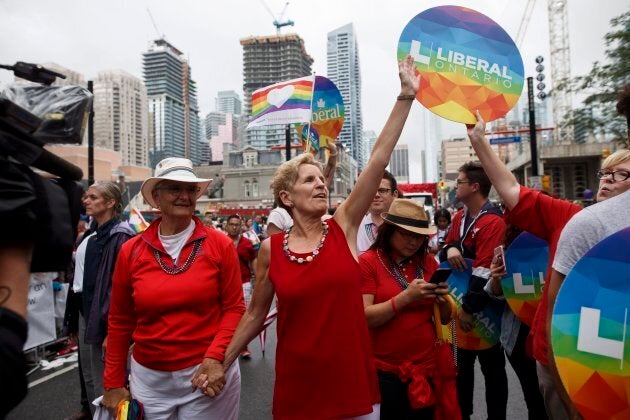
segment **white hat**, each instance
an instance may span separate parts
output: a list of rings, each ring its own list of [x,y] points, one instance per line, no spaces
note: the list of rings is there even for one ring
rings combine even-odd
[[[208,179],[198,178],[193,171],[193,167],[192,163],[189,159],[181,158],[165,158],[156,165],[154,177],[149,178],[142,183],[141,192],[146,202],[150,204],[153,208],[158,208],[152,196],[152,192],[156,184],[164,180],[168,180],[191,183],[196,183],[200,188],[196,198],[198,198],[205,193],[212,179]]]

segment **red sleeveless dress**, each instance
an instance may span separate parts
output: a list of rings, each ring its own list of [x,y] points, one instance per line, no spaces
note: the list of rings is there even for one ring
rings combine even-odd
[[[334,219],[328,219],[329,230],[323,246],[312,262],[300,264],[289,260],[282,247],[285,233],[279,233],[271,237],[271,258],[269,270],[269,280],[273,283],[278,299],[276,374],[273,404],[273,414],[275,419],[334,419],[364,415],[372,412],[372,405],[380,401],[376,371],[373,363],[370,339],[362,301],[359,266],[352,255],[343,232]]]

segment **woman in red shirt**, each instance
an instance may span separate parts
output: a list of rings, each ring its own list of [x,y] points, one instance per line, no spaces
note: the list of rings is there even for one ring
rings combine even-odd
[[[321,221],[328,209],[328,193],[321,165],[309,154],[302,154],[280,166],[271,184],[276,201],[289,212],[294,222],[291,228],[264,241],[259,251],[254,296],[227,350],[224,365],[227,369],[245,345],[260,332],[274,296],[278,295],[278,337],[273,412],[275,419],[341,419],[346,418],[379,419],[379,397],[376,373],[371,356],[368,328],[363,309],[360,287],[360,272],[357,259],[356,240],[359,225],[375,194],[419,87],[419,81],[412,58],[399,62],[401,89],[390,116],[375,145],[370,159],[349,196],[330,219]]]
[[[436,233],[436,227],[429,225],[429,219],[422,205],[407,199],[395,199],[388,212],[383,214],[384,222],[379,229],[376,240],[369,250],[360,256],[361,284],[365,313],[370,331],[381,396],[381,419],[422,419],[445,418],[451,419],[459,417],[456,394],[454,361],[448,346],[436,345],[437,337],[434,315],[434,303],[438,306],[441,323],[446,324],[452,319],[453,303],[448,297],[448,286],[444,281],[437,284],[426,282],[438,267],[436,261],[427,249],[429,236]]]
[[[240,372],[236,363],[229,372],[224,372],[222,365],[226,348],[245,309],[237,254],[232,242],[226,235],[205,226],[193,215],[197,198],[205,192],[211,180],[195,177],[190,159],[167,158],[158,163],[154,176],[143,183],[141,190],[144,198],[151,206],[160,209],[162,217],[156,220],[142,233],[124,244],[118,256],[114,273],[108,327],[108,341],[104,379],[105,392],[102,404],[115,415],[118,403],[131,397],[125,386],[127,360],[131,339],[134,343],[131,361],[130,395],[143,403],[147,419],[237,419],[240,393]]]

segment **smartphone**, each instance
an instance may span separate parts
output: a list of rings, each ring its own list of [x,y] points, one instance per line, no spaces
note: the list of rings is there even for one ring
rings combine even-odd
[[[504,249],[503,245],[499,245],[494,249],[493,258],[492,262],[495,264],[501,264],[505,266],[505,260]]]
[[[437,283],[445,282],[452,272],[452,269],[448,268],[438,268],[433,274],[430,279],[430,283],[439,284]]]

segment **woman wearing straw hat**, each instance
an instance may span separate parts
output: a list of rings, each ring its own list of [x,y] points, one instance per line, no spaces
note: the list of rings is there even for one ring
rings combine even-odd
[[[244,307],[238,259],[233,244],[227,236],[205,226],[193,215],[198,197],[205,192],[211,180],[195,177],[190,159],[168,158],[158,163],[154,176],[143,183],[141,191],[147,203],[161,211],[162,217],[153,222],[144,232],[125,244],[118,257],[113,282],[104,383],[106,390],[103,403],[113,414],[120,401],[131,398],[125,386],[127,356],[131,339],[135,342],[132,352],[130,390],[133,397],[143,403],[148,419],[237,419],[240,390],[240,373],[237,363],[224,373],[222,366],[225,350],[244,311]],[[191,387],[191,382],[202,375],[203,382]]]
[[[459,409],[457,405],[454,362],[449,346],[437,341],[441,334],[441,325],[451,321],[455,306],[448,293],[448,286],[444,281],[437,284],[427,282],[438,267],[436,261],[428,251],[429,235],[436,234],[436,228],[429,225],[429,218],[422,205],[410,199],[394,199],[388,213],[381,214],[385,222],[379,228],[375,242],[368,251],[359,257],[361,272],[361,284],[365,313],[370,331],[381,396],[381,419],[408,419],[459,418]]]
[[[399,62],[401,93],[373,149],[371,157],[349,196],[330,219],[321,221],[328,208],[328,192],[321,166],[310,153],[300,155],[280,166],[271,184],[275,200],[292,215],[294,225],[285,232],[273,235],[261,244],[256,271],[256,285],[252,300],[227,350],[224,366],[229,367],[244,346],[261,331],[275,292],[278,298],[278,336],[273,411],[274,419],[340,419],[344,418],[379,419],[379,398],[376,371],[372,362],[368,331],[360,291],[360,276],[356,248],[356,239],[359,225],[373,198],[394,147],[399,137],[419,87],[419,78],[416,74],[412,58]]]

